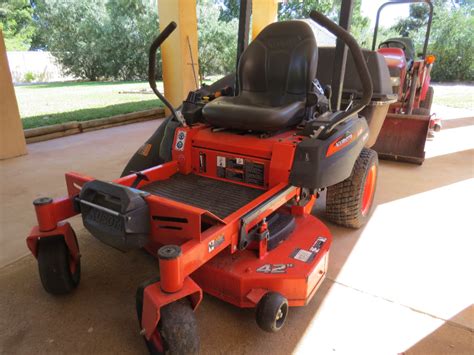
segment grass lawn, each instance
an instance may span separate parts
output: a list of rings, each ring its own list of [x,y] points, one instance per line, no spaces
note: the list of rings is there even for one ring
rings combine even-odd
[[[161,102],[152,94],[147,82],[65,82],[61,83],[40,84],[24,86],[16,86],[15,90],[24,128],[32,128],[72,121],[84,121],[154,108],[163,106]],[[474,86],[470,85],[442,84],[434,84],[434,103],[440,105],[463,109],[474,110]],[[207,78],[206,83],[214,82],[218,77]],[[162,91],[162,82],[157,85]]]
[[[433,101],[435,104],[457,108],[472,110],[474,110],[474,85],[452,84],[439,84],[433,83],[434,91],[434,96]]]
[[[84,121],[154,108],[162,106],[161,102],[151,93],[147,82],[66,82],[62,83],[53,83],[22,86],[16,86],[15,90],[24,128],[31,128],[72,121]]]

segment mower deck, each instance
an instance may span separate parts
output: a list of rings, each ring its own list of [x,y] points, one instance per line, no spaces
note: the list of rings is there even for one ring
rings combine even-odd
[[[192,279],[207,293],[242,308],[255,307],[262,295],[270,289],[277,289],[287,297],[290,306],[303,306],[307,304],[320,286],[326,275],[329,250],[332,240],[329,230],[324,224],[312,215],[304,215],[295,218],[296,225],[295,229],[286,240],[262,258],[257,258],[258,251],[250,249],[232,255],[228,252],[222,252],[205,264],[191,275]]]
[[[264,193],[266,191],[258,189],[192,174],[188,175],[179,174],[175,174],[168,179],[156,181],[139,188],[154,195],[162,197],[206,210],[223,219],[239,209],[243,207]]]

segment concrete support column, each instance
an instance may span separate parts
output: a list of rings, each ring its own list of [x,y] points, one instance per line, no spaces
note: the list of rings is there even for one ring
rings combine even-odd
[[[174,107],[179,106],[186,97],[189,91],[197,89],[193,69],[191,55],[195,63],[194,68],[196,77],[199,81],[197,30],[196,0],[158,0],[158,10],[160,26],[160,30],[163,30],[171,21],[175,21],[178,25],[176,30],[172,33],[162,46],[163,79],[164,83],[164,94]]]
[[[269,24],[277,21],[278,7],[278,0],[252,0],[252,39],[256,38],[260,31]]]
[[[27,154],[26,143],[17,103],[6,53],[6,49],[3,37],[3,33],[0,29],[0,159],[5,159]]]

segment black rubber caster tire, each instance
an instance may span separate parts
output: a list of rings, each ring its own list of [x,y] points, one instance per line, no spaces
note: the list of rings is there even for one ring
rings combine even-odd
[[[257,306],[256,313],[256,320],[259,327],[264,331],[272,333],[277,332],[284,326],[288,313],[289,309],[288,300],[283,296],[279,293],[275,292],[268,292],[262,297]]]
[[[326,215],[327,219],[336,224],[346,227],[357,229],[364,225],[370,217],[373,207],[373,202],[375,194],[378,172],[378,155],[373,149],[363,148],[355,163],[350,177],[337,184],[327,188],[326,203]]]
[[[38,241],[38,251],[37,258],[40,277],[43,288],[49,293],[55,295],[61,295],[70,293],[77,287],[80,281],[81,269],[80,259],[74,263],[71,256],[65,241],[63,237],[46,237]],[[74,235],[76,244],[78,239]],[[74,272],[70,269],[74,268]]]
[[[194,311],[187,299],[183,299],[164,306],[161,310],[161,316],[156,330],[163,343],[163,352],[159,349],[151,342],[144,338],[149,352],[154,355],[163,354],[199,354],[200,340],[198,332],[197,322]],[[158,277],[145,282],[137,289],[136,302],[137,317],[141,326],[143,303],[144,289],[149,285],[159,281]]]

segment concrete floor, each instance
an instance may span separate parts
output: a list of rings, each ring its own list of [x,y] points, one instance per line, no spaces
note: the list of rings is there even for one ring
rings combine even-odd
[[[433,142],[427,142],[428,158],[422,167],[391,162],[381,162],[376,198],[377,206],[369,223],[361,230],[354,231],[328,224],[334,235],[328,277],[308,307],[292,309],[285,328],[279,334],[266,334],[255,325],[253,310],[240,310],[207,295],[197,313],[201,336],[201,353],[274,354],[303,353],[380,354],[474,354],[474,290],[472,280],[473,262],[472,201],[474,197],[474,118],[451,119]],[[91,237],[76,217],[72,220],[81,245],[83,274],[80,287],[71,295],[56,298],[45,293],[40,285],[35,259],[30,256],[19,258],[27,253],[24,239],[35,220],[31,201],[40,195],[59,196],[65,193],[64,171],[75,170],[103,179],[112,179],[119,175],[127,159],[159,124],[153,121],[82,134],[29,145],[29,156],[0,162],[1,202],[0,233],[0,353],[128,353],[145,354],[146,350],[138,331],[134,302],[136,286],[156,273],[156,262],[141,250],[124,254],[107,247]],[[316,206],[315,213],[324,220],[323,202]]]

